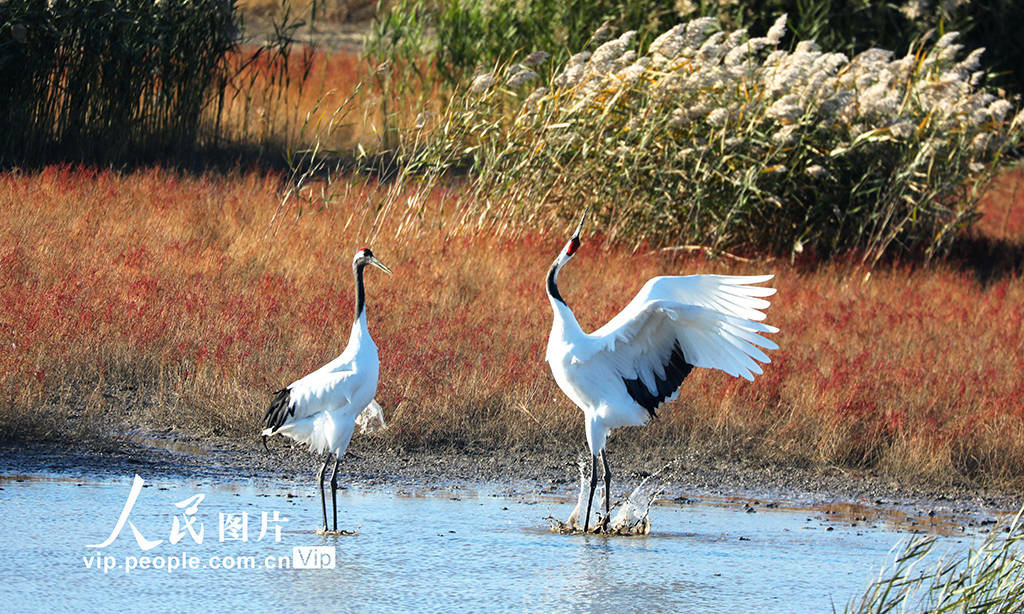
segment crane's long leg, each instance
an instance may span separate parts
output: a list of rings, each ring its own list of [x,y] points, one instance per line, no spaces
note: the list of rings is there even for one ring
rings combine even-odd
[[[610,494],[611,474],[607,458],[607,448],[601,452],[604,468],[605,507],[605,514],[604,523],[606,526],[610,519]]]
[[[584,525],[584,532],[586,533],[589,528],[589,518],[591,511],[593,499],[598,478],[597,474],[598,466],[598,458],[597,454],[593,454],[592,471],[590,483],[590,487],[587,507]]]
[[[330,460],[331,455],[328,451],[323,464],[318,474],[319,486],[321,497],[323,520],[323,529],[325,532],[328,530],[326,510],[326,506],[324,488],[324,478],[327,466]]]
[[[337,474],[339,463],[339,459],[336,453],[335,457],[335,461],[330,481],[332,495],[333,531],[337,531],[337,507],[336,503],[337,481]]]

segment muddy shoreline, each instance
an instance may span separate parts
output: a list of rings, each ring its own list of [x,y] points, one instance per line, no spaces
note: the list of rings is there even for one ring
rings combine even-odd
[[[692,452],[678,458],[618,458],[613,466],[614,490],[629,490],[649,474],[669,465],[656,479],[666,487],[662,498],[684,503],[712,500],[750,507],[788,505],[802,506],[847,505],[893,509],[912,516],[955,518],[965,526],[981,525],[1018,510],[1022,499],[1017,493],[956,486],[903,485],[893,479],[830,468],[822,469],[757,465],[738,461],[727,462]],[[57,475],[100,480],[122,479],[137,473],[150,480],[163,478],[276,484],[315,490],[315,475],[321,460],[304,449],[273,440],[269,454],[255,437],[251,442],[225,438],[190,438],[134,433],[111,439],[87,442],[72,449],[65,443],[0,443],[0,475]],[[339,481],[348,486],[402,491],[412,489],[445,490],[476,489],[482,487],[514,497],[534,495],[575,496],[578,485],[577,462],[581,451],[548,452],[458,451],[400,451],[353,444],[353,453],[346,455],[339,470]]]

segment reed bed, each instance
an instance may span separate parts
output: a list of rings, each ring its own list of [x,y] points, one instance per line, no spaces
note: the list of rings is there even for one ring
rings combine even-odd
[[[390,426],[370,443],[399,449],[534,450],[578,447],[583,439],[579,412],[558,392],[542,359],[551,317],[543,289],[544,274],[570,229],[560,222],[512,237],[474,231],[449,207],[464,186],[457,183],[426,193],[367,183],[336,184],[331,201],[281,201],[282,177],[255,172],[187,177],[161,168],[122,173],[55,166],[36,172],[0,174],[0,433],[4,440],[58,440],[145,428],[253,439],[270,393],[335,356],[347,339],[354,305],[350,264],[353,251],[368,244],[396,273],[367,279],[369,318],[382,358],[381,402]],[[1024,388],[1016,368],[1024,343],[1024,287],[1019,270],[1004,271],[984,282],[955,264],[886,264],[869,271],[852,263],[790,264],[787,259],[709,260],[702,254],[648,249],[633,251],[606,239],[600,221],[587,230],[579,256],[560,281],[585,330],[593,330],[614,314],[645,278],[665,273],[777,274],[769,321],[781,329],[773,361],[752,385],[716,372],[696,372],[685,383],[681,397],[647,428],[617,432],[618,449],[676,454],[709,449],[731,457],[808,466],[840,466],[892,475],[909,482],[1019,484],[1024,477]]]
[[[33,166],[56,160],[98,164],[140,164],[159,160],[188,165],[192,159],[256,157],[280,166],[288,155],[305,149],[311,142],[338,151],[350,150],[359,142],[370,144],[379,141],[375,101],[360,94],[360,79],[367,71],[363,59],[354,51],[327,52],[299,43],[297,33],[303,23],[286,2],[275,15],[269,35],[243,38],[239,14],[231,0],[165,0],[54,2],[47,3],[13,0],[0,4],[0,81],[10,85],[0,92],[0,167]]]
[[[635,247],[644,245],[791,256],[806,252],[827,258],[857,250],[870,263],[894,253],[934,256],[946,254],[953,239],[978,218],[977,201],[1005,151],[1019,140],[1023,117],[1007,99],[985,86],[980,49],[965,54],[952,32],[901,57],[875,48],[851,58],[804,40],[789,50],[780,47],[787,19],[782,15],[764,36],[751,37],[745,30],[722,32],[713,18],[697,19],[665,31],[642,54],[631,31],[571,57],[545,85],[534,68],[546,55],[533,52],[518,62],[478,75],[442,115],[409,131],[409,176],[441,172],[470,164],[477,179],[464,204],[469,216],[495,217],[527,228],[541,220],[572,217],[579,208],[591,205],[610,239]]]
[[[0,82],[6,84],[0,92],[0,165],[30,163],[53,158],[120,161],[141,151],[149,155],[172,155],[190,151],[200,135],[200,114],[223,80],[222,58],[233,46],[238,33],[232,0],[125,0],[51,1],[11,0],[0,4]]]
[[[928,37],[932,33],[961,32],[969,46],[989,49],[986,60],[997,75],[997,84],[1017,93],[1024,91],[1024,76],[1016,60],[1024,50],[1017,34],[1024,22],[1019,0],[932,2],[917,0],[885,3],[861,1],[838,3],[827,0],[701,0],[637,0],[626,3],[609,0],[526,0],[515,2],[495,2],[487,0],[397,0],[380,5],[377,16],[384,27],[371,34],[371,40],[388,39],[397,50],[414,41],[420,53],[438,65],[440,76],[451,89],[462,84],[481,66],[492,66],[517,58],[525,51],[541,49],[551,53],[558,66],[588,43],[591,33],[636,30],[638,48],[644,50],[662,31],[678,22],[703,17],[714,17],[729,30],[745,27],[752,31],[767,31],[777,15],[788,13],[793,33],[782,45],[787,49],[792,39],[813,39],[826,48],[852,56],[872,47],[903,50],[913,41]],[[419,41],[418,30],[432,31],[433,35]]]

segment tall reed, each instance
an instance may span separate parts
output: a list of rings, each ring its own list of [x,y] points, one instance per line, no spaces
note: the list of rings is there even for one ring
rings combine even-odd
[[[272,34],[257,42],[241,37],[239,17],[232,0],[126,0],[56,1],[49,3],[16,0],[0,4],[0,80],[10,87],[0,88],[0,166],[31,165],[53,160],[129,164],[168,158],[187,162],[195,153],[268,156],[280,158],[316,139],[336,147],[349,142],[355,129],[324,125],[328,110],[350,97],[357,55],[341,53],[331,56],[297,40],[302,23],[286,4],[274,17]]]
[[[522,226],[573,215],[583,206],[592,206],[611,238],[636,246],[645,244],[712,251],[759,250],[784,256],[807,251],[826,256],[857,250],[873,263],[889,252],[945,253],[952,239],[977,218],[977,197],[1006,150],[1019,140],[1023,114],[1014,115],[1013,104],[985,86],[979,49],[963,57],[954,32],[897,58],[892,52],[873,48],[851,58],[804,40],[788,51],[780,47],[787,19],[783,15],[764,36],[750,37],[745,30],[722,32],[713,18],[697,19],[667,30],[642,54],[631,31],[569,59],[544,86],[527,59],[478,75],[440,118],[410,135],[409,174],[446,170],[470,161],[477,180],[465,204],[471,217],[487,216]]]
[[[0,82],[6,84],[0,90],[0,164],[37,161],[52,156],[104,161],[125,159],[129,152],[145,151],[157,155],[191,148],[199,134],[202,110],[222,78],[224,54],[234,46],[238,31],[233,0],[54,0],[46,3],[33,0],[11,0],[0,4]]]
[[[768,30],[776,14],[789,13],[794,38],[815,40],[824,47],[851,56],[873,47],[901,50],[931,32],[961,31],[969,46],[989,48],[989,63],[999,75],[999,84],[1024,93],[1024,73],[1019,66],[1024,47],[1017,33],[1024,27],[1024,13],[1020,0],[933,2],[926,0],[907,0],[896,2],[805,0],[640,0],[626,3],[607,0],[521,0],[516,2],[477,0],[401,0],[378,5],[378,15],[392,24],[414,22],[437,35],[421,41],[421,52],[436,61],[440,75],[451,88],[462,82],[480,67],[509,61],[524,52],[541,48],[553,54],[559,64],[569,57],[570,50],[583,50],[593,32],[635,30],[642,51],[660,32],[677,22],[703,17],[714,17],[728,29]],[[381,33],[394,43],[403,37],[403,29],[388,29],[372,34],[371,41]]]

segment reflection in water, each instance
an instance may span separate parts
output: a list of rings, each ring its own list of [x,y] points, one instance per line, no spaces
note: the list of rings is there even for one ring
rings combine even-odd
[[[613,590],[621,590],[620,579],[616,577],[610,561],[613,551],[607,539],[598,538],[592,542],[590,537],[584,542],[570,561],[568,568],[563,571],[568,585],[565,592],[569,599],[571,605],[590,611],[599,610],[610,604],[609,593]]]
[[[448,611],[452,604],[485,611],[637,611],[642,609],[715,612],[826,611],[860,593],[900,536],[881,523],[828,522],[836,514],[763,508],[751,515],[738,505],[659,505],[652,510],[652,535],[641,537],[565,536],[549,533],[542,518],[549,515],[565,517],[573,502],[551,499],[524,501],[465,491],[416,496],[349,490],[339,492],[339,524],[357,536],[317,536],[319,508],[313,489],[148,479],[127,519],[148,540],[162,543],[143,552],[127,524],[109,548],[88,549],[108,537],[125,505],[131,479],[114,482],[0,479],[0,601],[28,612],[147,610]],[[270,562],[293,561],[296,549],[326,546],[335,557],[327,569],[280,568]],[[185,555],[200,562],[196,569],[125,569],[129,557],[167,560]],[[190,516],[205,532],[201,544],[185,532],[172,544],[176,519],[181,533]],[[247,539],[225,539],[224,526],[240,528],[244,516]],[[265,523],[276,512],[283,520],[279,542]],[[107,571],[84,563],[90,557],[118,563]],[[192,514],[176,504],[205,495]],[[212,561],[234,561],[233,569],[211,568]],[[965,548],[970,540],[944,538],[948,545]]]

